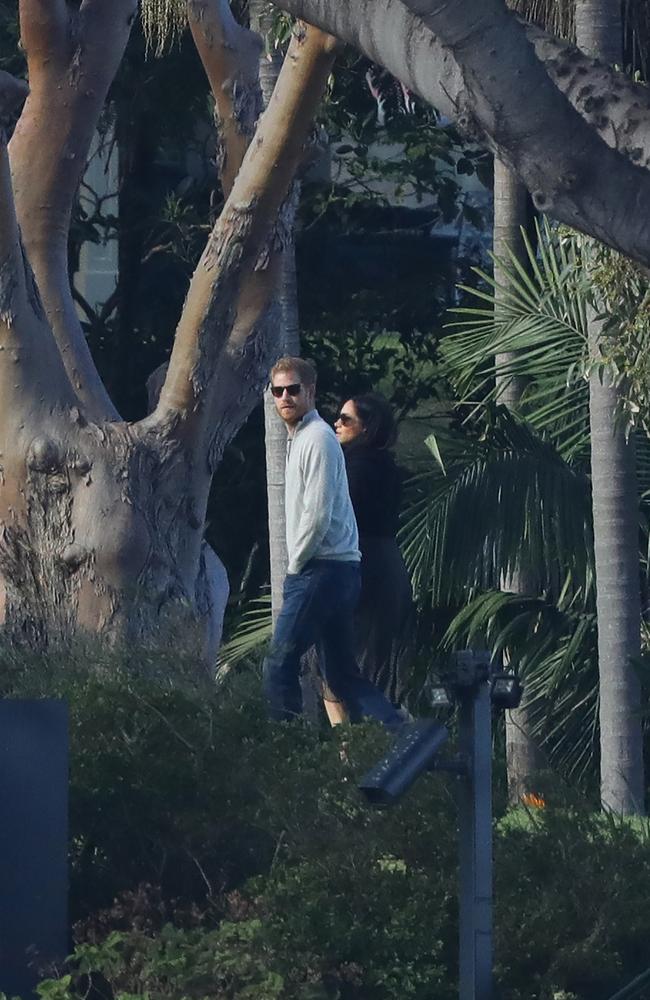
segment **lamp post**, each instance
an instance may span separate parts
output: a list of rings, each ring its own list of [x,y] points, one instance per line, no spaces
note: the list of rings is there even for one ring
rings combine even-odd
[[[493,993],[493,948],[492,944],[493,902],[492,785],[492,744],[491,707],[488,669],[485,664],[468,658],[463,670],[469,674],[468,683],[456,686],[458,705],[458,738],[460,758],[465,765],[458,778],[459,843],[459,1000],[491,1000]]]
[[[458,703],[458,754],[448,759],[439,759],[439,751],[448,738],[447,728],[432,720],[421,720],[405,725],[393,748],[362,779],[358,787],[371,805],[386,806],[396,802],[423,772],[434,770],[447,771],[457,776],[459,825],[459,1000],[493,1000],[493,874],[492,793],[492,706],[503,708],[517,707],[523,690],[515,674],[490,671],[489,654],[466,651],[457,654],[455,668],[444,684],[430,690],[432,703],[439,708]]]

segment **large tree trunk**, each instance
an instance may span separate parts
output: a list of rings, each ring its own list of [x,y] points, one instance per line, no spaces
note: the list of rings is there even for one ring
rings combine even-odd
[[[69,636],[80,628],[122,640],[186,645],[190,635],[201,658],[214,638],[216,576],[202,538],[210,480],[226,443],[252,409],[266,374],[265,318],[284,242],[285,203],[337,47],[333,39],[315,29],[296,29],[272,102],[244,156],[258,104],[252,99],[250,69],[256,86],[259,47],[249,32],[234,23],[226,0],[192,0],[188,8],[196,43],[210,78],[223,127],[223,175],[227,201],[193,277],[156,409],[136,425],[121,422],[98,376],[71,310],[67,270],[62,264],[72,204],[105,93],[121,58],[136,0],[84,0],[77,6],[58,0],[20,0],[21,30],[29,66],[30,95],[12,142],[11,173],[4,137],[0,137],[0,568],[3,582],[5,632],[40,641]],[[0,74],[0,114],[15,96],[16,83]],[[36,281],[23,252],[21,230],[29,256],[35,259]]]
[[[600,694],[599,708],[601,773],[601,798],[604,807],[622,813],[644,812],[644,777],[639,684],[634,665],[640,654],[640,583],[637,490],[633,443],[625,439],[625,431],[619,418],[622,396],[607,372],[603,374],[599,365],[602,323],[592,309],[589,318],[589,346],[593,365],[590,382],[591,461],[597,605]],[[619,0],[576,0],[576,42],[588,55],[612,63],[622,60],[622,32]]]
[[[524,263],[527,258],[522,236],[522,228],[526,226],[528,193],[514,173],[496,157],[494,167],[494,223],[493,228],[494,276],[497,283],[495,310],[498,314],[499,302],[507,292],[508,274],[499,264],[499,259],[508,261],[508,254],[512,254]],[[541,754],[531,735],[530,712],[525,685],[521,707],[507,711],[505,719],[508,792],[510,802],[515,805],[529,792],[534,791],[535,775],[542,766]],[[523,381],[508,374],[514,358],[509,352],[496,357],[499,399],[508,409],[517,412],[525,386]],[[529,568],[521,568],[504,579],[502,586],[505,591],[526,595],[537,594],[537,584]]]

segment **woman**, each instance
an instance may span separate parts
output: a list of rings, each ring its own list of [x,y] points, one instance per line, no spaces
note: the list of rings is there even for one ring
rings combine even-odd
[[[357,521],[362,557],[361,567],[362,583],[361,596],[357,612],[357,656],[361,672],[381,688],[393,702],[398,703],[404,687],[403,664],[406,638],[413,629],[413,608],[410,581],[396,538],[399,518],[402,476],[390,450],[397,437],[397,429],[390,405],[381,395],[369,393],[351,397],[343,405],[335,423],[335,432],[344,452],[350,493]]]

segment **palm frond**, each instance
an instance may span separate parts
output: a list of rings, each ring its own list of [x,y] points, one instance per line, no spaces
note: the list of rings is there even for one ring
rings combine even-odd
[[[218,656],[216,676],[217,682],[222,681],[233,666],[257,652],[271,639],[272,629],[271,595],[265,594],[248,603],[229,637],[222,645]]]
[[[507,649],[509,665],[523,680],[531,729],[530,734],[546,755],[550,764],[571,779],[581,781],[593,772],[597,746],[598,707],[597,634],[592,590],[586,603],[591,609],[578,610],[538,598],[499,591],[482,594],[458,613],[452,621],[443,640],[447,649],[479,644],[489,649],[497,662]]]
[[[563,582],[557,577],[559,566],[583,587],[593,574],[590,496],[588,480],[582,472],[571,467],[550,443],[538,438],[531,428],[501,407],[480,440],[450,429],[435,436],[435,447],[442,457],[444,472],[438,463],[412,480],[409,489],[410,501],[401,534],[403,551],[419,601],[437,606],[463,603],[483,590],[499,587],[503,578],[530,567],[543,588],[557,594]]]
[[[455,318],[447,327],[452,331],[442,343],[443,372],[464,403],[472,406],[497,401],[513,378],[526,384],[518,409],[534,427],[546,433],[564,457],[585,456],[588,442],[588,395],[586,379],[581,377],[586,367],[587,351],[587,329],[586,314],[589,290],[575,241],[563,240],[545,221],[537,230],[537,249],[523,234],[526,256],[524,263],[511,253],[498,260],[503,279],[500,284],[483,271],[476,270],[483,287],[462,286],[465,295],[478,303],[451,310]]]

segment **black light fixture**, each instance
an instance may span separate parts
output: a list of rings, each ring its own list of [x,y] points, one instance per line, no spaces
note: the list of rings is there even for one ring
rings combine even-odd
[[[362,779],[358,787],[369,803],[375,806],[387,806],[398,800],[424,771],[432,769],[436,755],[449,736],[448,729],[432,720],[419,720],[404,725],[393,747]]]
[[[496,672],[491,674],[491,701],[495,707],[503,709],[510,709],[517,708],[520,704],[523,692],[523,687],[516,674],[509,672]]]
[[[455,700],[452,688],[449,686],[441,683],[429,686],[428,690],[428,694],[430,705],[434,708],[449,708],[453,706]]]

